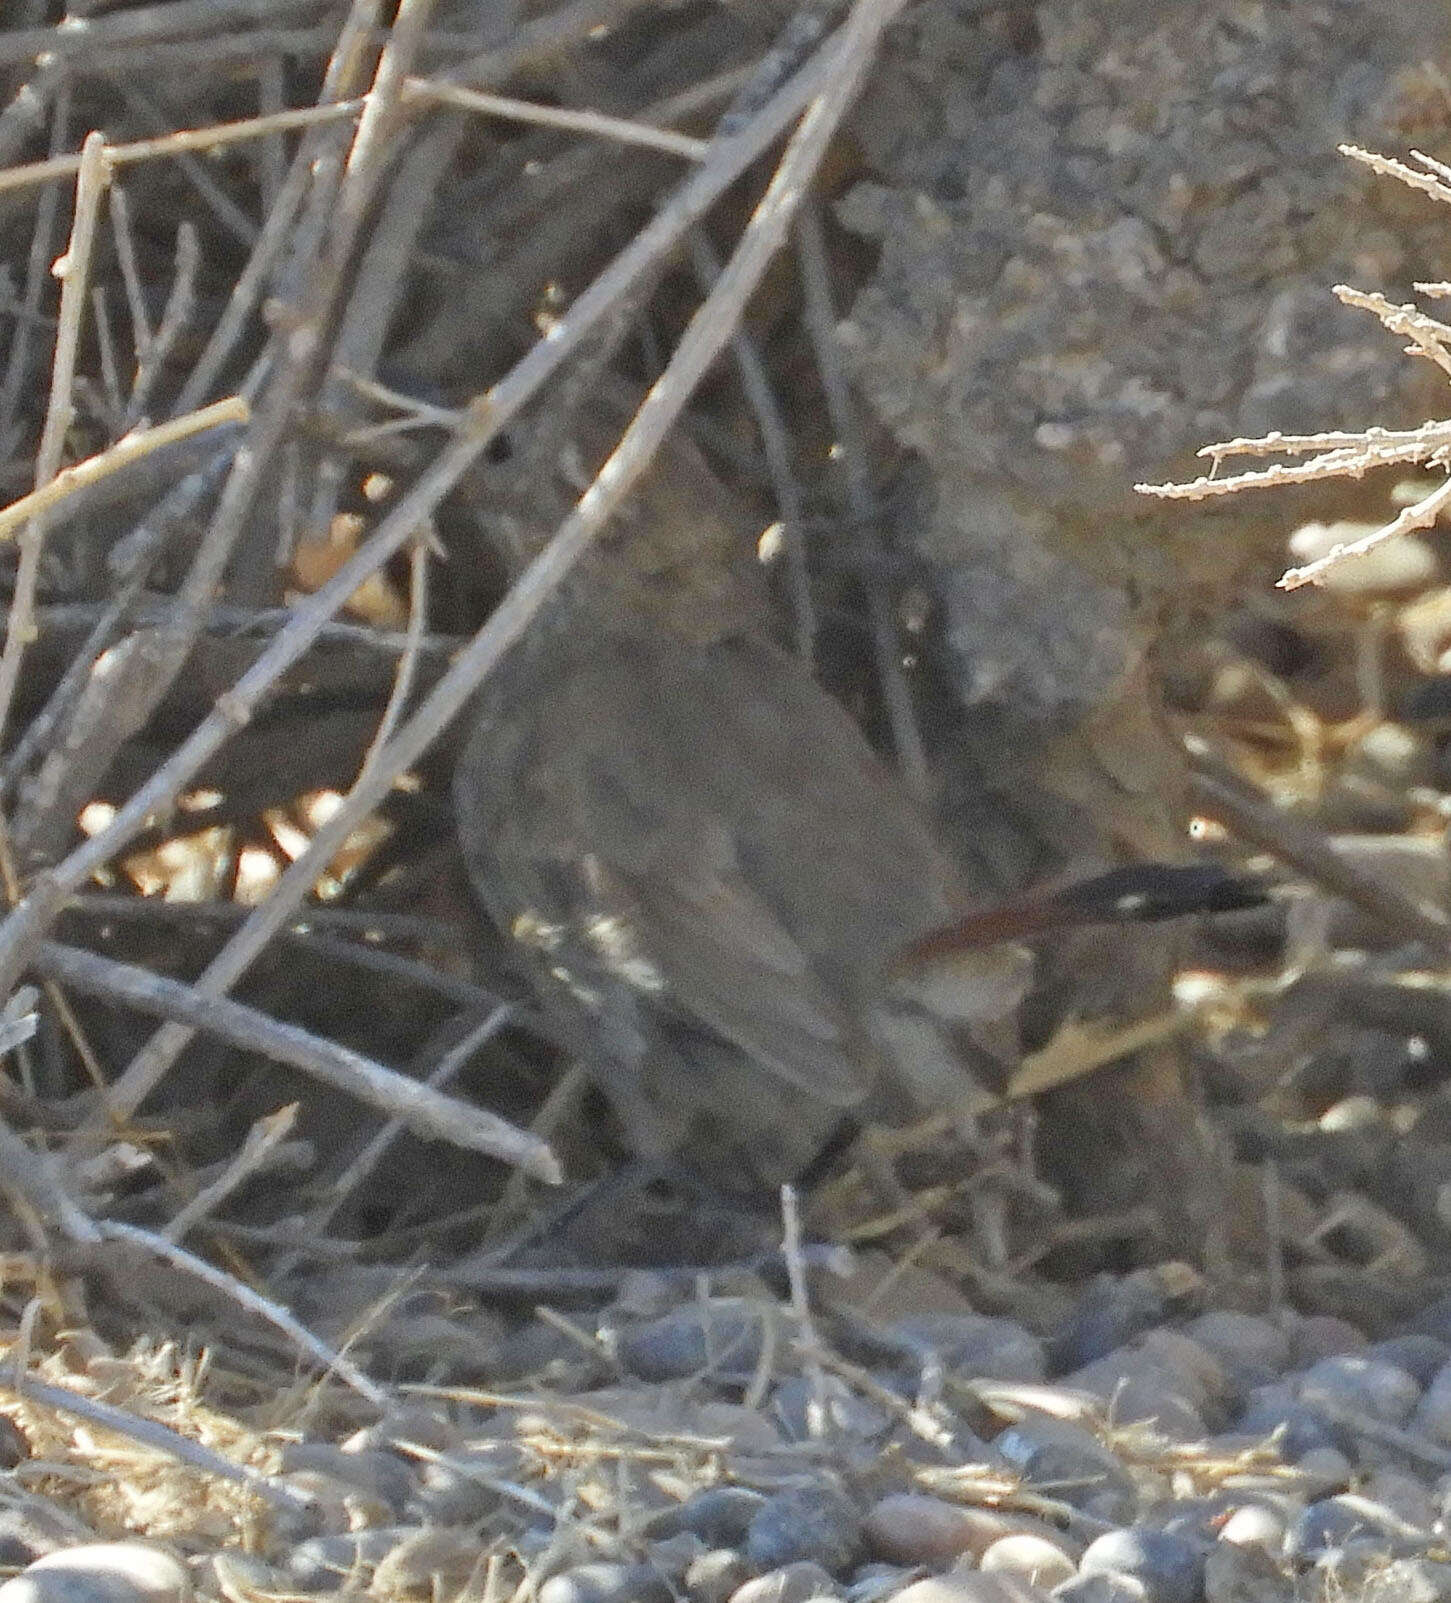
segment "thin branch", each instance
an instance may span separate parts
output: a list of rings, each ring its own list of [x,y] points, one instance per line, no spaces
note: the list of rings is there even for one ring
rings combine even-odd
[[[134,428],[145,415],[150,396],[174,347],[190,323],[196,305],[196,278],[200,260],[200,249],[196,228],[185,220],[178,228],[172,285],[157,329],[144,348],[138,348],[138,361],[124,422],[127,428]]]
[[[797,223],[797,247],[806,304],[806,318],[846,479],[847,503],[856,527],[873,535],[879,526],[879,513],[866,465],[866,454],[853,398],[843,370],[825,246],[818,213],[809,199]],[[869,618],[879,680],[898,764],[907,789],[922,803],[930,799],[931,783],[924,746],[903,670],[900,636],[889,587],[879,579],[866,574],[861,581]]]
[[[248,422],[250,411],[245,401],[238,397],[231,397],[155,427],[131,433],[94,456],[57,471],[38,488],[0,511],[0,540],[7,539],[30,520],[40,518],[71,496],[163,447],[224,425]]]
[[[123,1242],[198,1279],[283,1333],[300,1351],[319,1362],[324,1369],[333,1373],[381,1411],[387,1411],[393,1404],[388,1391],[371,1380],[357,1366],[302,1325],[284,1306],[258,1294],[238,1279],[163,1236],[117,1221],[105,1221],[99,1226],[104,1240]]]
[[[1435,525],[1441,511],[1451,500],[1451,477],[1441,485],[1405,509],[1391,522],[1347,543],[1337,544],[1322,556],[1303,566],[1287,569],[1277,582],[1277,588],[1289,590],[1308,584],[1317,584],[1328,570],[1368,552],[1389,539]]]
[[[559,1181],[558,1165],[546,1144],[488,1111],[442,1095],[354,1051],[224,997],[213,996],[137,967],[49,941],[40,943],[31,963],[37,973],[81,992],[124,1004],[151,1016],[185,1021],[193,1032],[200,1030],[245,1050],[258,1052],[399,1118],[421,1136],[479,1152],[526,1168],[551,1184]]]
[[[404,88],[407,101],[431,102],[519,122],[575,132],[657,150],[697,161],[703,159],[710,147],[710,141],[592,111],[550,107],[429,79],[410,78]]]
[[[294,1514],[311,1510],[308,1497],[287,1484],[267,1476],[248,1465],[237,1464],[208,1447],[157,1422],[64,1387],[48,1384],[11,1369],[0,1381],[29,1402],[45,1408],[66,1412],[96,1427],[111,1431],[168,1455],[200,1471],[245,1486],[276,1507]]]
[[[91,262],[102,200],[109,178],[104,159],[104,138],[93,132],[85,140],[77,179],[72,230],[67,251],[53,269],[62,285],[47,412],[36,460],[34,482],[37,491],[55,478],[60,468],[66,437],[74,417],[72,399],[78,346],[89,289]],[[0,736],[5,732],[25,650],[34,635],[34,606],[47,525],[43,514],[31,517],[23,534],[4,643],[0,653]]]

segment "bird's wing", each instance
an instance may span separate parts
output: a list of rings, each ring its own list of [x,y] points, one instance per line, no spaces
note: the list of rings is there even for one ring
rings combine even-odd
[[[671,870],[640,873],[600,866],[600,887],[626,923],[638,932],[661,979],[664,1005],[703,1024],[783,1080],[834,1106],[849,1107],[866,1095],[873,1075],[861,1059],[867,1044],[817,981],[805,953],[731,862],[727,841],[703,851],[697,846]]]
[[[539,690],[523,719],[480,723],[465,763],[469,778],[458,785],[458,811],[467,854],[488,900],[505,925],[537,923],[543,950],[555,929],[564,943],[557,961],[587,987],[623,983],[642,1007],[724,1040],[780,1079],[831,1105],[847,1107],[861,1099],[873,1078],[869,1045],[819,977],[788,925],[760,894],[739,860],[730,832],[700,782],[700,755],[674,720],[658,673],[622,673],[619,664],[581,654]]]

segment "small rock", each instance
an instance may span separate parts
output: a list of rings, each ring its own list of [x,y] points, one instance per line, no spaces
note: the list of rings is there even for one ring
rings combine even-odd
[[[298,1543],[288,1557],[287,1571],[295,1588],[306,1591],[336,1591],[346,1582],[355,1581],[361,1586],[365,1585],[372,1572],[411,1531],[383,1527],[314,1537]]]
[[[1124,1574],[1106,1572],[1089,1576],[1080,1576],[1065,1582],[1054,1588],[1051,1594],[1056,1603],[1145,1603],[1146,1591],[1142,1583],[1134,1578]]]
[[[695,1562],[709,1551],[701,1538],[690,1532],[682,1532],[649,1544],[647,1561],[670,1580],[681,1580]]]
[[[600,1383],[609,1373],[610,1365],[604,1352],[593,1352],[555,1326],[535,1319],[507,1333],[501,1341],[492,1371],[497,1384],[535,1379],[555,1390],[577,1392]]]
[[[1381,1423],[1399,1426],[1410,1418],[1421,1398],[1421,1388],[1412,1376],[1396,1365],[1359,1354],[1338,1354],[1321,1359],[1302,1376],[1298,1389],[1300,1399],[1312,1408],[1341,1409],[1366,1415]]]
[[[1083,1490],[1123,1490],[1132,1498],[1134,1486],[1114,1453],[1089,1429],[1072,1421],[1038,1416],[1024,1419],[1002,1431],[992,1443],[1001,1456],[1033,1483],[1052,1483],[1062,1488],[1060,1495],[1077,1506],[1077,1495]]]
[[[1263,1504],[1246,1504],[1237,1510],[1224,1522],[1219,1534],[1220,1541],[1231,1545],[1263,1548],[1267,1552],[1279,1552],[1283,1544],[1287,1521],[1280,1512]]]
[[[686,1306],[664,1316],[620,1331],[615,1352],[623,1370],[641,1380],[657,1382],[708,1374],[718,1377],[748,1378],[759,1362],[764,1340],[762,1315],[735,1305],[726,1308],[708,1304]]]
[[[401,1513],[416,1484],[411,1466],[394,1453],[378,1449],[346,1451],[330,1443],[298,1442],[284,1446],[281,1469],[288,1476],[304,1472],[314,1472],[369,1493],[386,1505],[394,1517]]]
[[[985,1573],[1010,1573],[1020,1576],[1041,1588],[1050,1588],[1074,1576],[1076,1564],[1061,1547],[1041,1536],[1025,1534],[1016,1534],[1002,1538],[990,1546],[980,1560],[980,1570]]]
[[[1164,1320],[1167,1309],[1163,1290],[1153,1279],[1137,1275],[1122,1277],[1099,1275],[1085,1290],[1077,1306],[1050,1344],[1050,1360],[1057,1370],[1075,1370],[1106,1355]]]
[[[1410,1426],[1413,1431],[1443,1445],[1451,1444],[1451,1362],[1439,1369],[1426,1387]]]
[[[0,1585],[2,1603],[190,1603],[193,1591],[189,1573],[181,1563],[163,1550],[137,1542],[84,1544],[62,1549],[35,1560],[24,1572]]]
[[[894,1595],[893,1603],[1046,1603],[1049,1593],[1015,1576],[1006,1574],[985,1574],[978,1571],[952,1570],[940,1576],[926,1578],[911,1584]]]
[[[671,1603],[672,1593],[667,1581],[652,1565],[600,1561],[579,1565],[550,1577],[538,1590],[538,1603]]]
[[[1389,1557],[1412,1555],[1424,1545],[1425,1535],[1381,1505],[1354,1494],[1344,1493],[1310,1504],[1287,1531],[1283,1550],[1286,1557],[1299,1561],[1315,1562],[1355,1545]]]
[[[717,1548],[701,1554],[687,1569],[683,1578],[684,1587],[695,1603],[723,1603],[753,1576],[751,1567],[743,1554],[731,1548]]]
[[[358,1529],[385,1525],[397,1516],[387,1501],[373,1491],[320,1470],[303,1469],[280,1476],[279,1481],[306,1501],[306,1509],[312,1530],[322,1533],[345,1533]]]
[[[378,1598],[397,1598],[421,1594],[437,1596],[455,1596],[478,1562],[478,1541],[472,1532],[456,1527],[432,1527],[418,1526],[405,1533],[378,1565],[372,1578],[371,1591]]]
[[[1367,1577],[1360,1603],[1451,1603],[1451,1564],[1422,1557],[1397,1559]]]
[[[1203,1582],[1204,1603],[1288,1603],[1294,1595],[1293,1582],[1282,1573],[1268,1553],[1260,1548],[1230,1544],[1216,1547],[1206,1555]]]
[[[831,1576],[816,1563],[807,1561],[787,1564],[745,1582],[732,1594],[731,1603],[806,1603],[815,1597],[841,1597],[841,1592]]]
[[[1361,557],[1342,562],[1324,573],[1323,580],[1326,590],[1338,594],[1378,596],[1425,588],[1437,572],[1437,557],[1427,542],[1414,534],[1397,534],[1381,542]],[[1307,522],[1294,531],[1288,542],[1289,552],[1299,563],[1307,563],[1375,531],[1376,525],[1340,521],[1331,523]]]
[[[378,1449],[401,1451],[400,1444],[423,1447],[442,1452],[457,1446],[457,1437],[446,1415],[435,1407],[405,1404],[392,1409],[379,1420],[353,1433],[343,1444],[343,1450],[350,1452]]]
[[[882,1603],[893,1597],[921,1575],[918,1567],[907,1567],[877,1562],[868,1562],[859,1565],[854,1571],[847,1589],[848,1603]]]
[[[1430,1335],[1451,1345],[1451,1294],[1446,1294],[1432,1301],[1407,1323],[1408,1332]]]
[[[1423,1388],[1429,1385],[1451,1356],[1451,1346],[1437,1337],[1418,1333],[1406,1333],[1385,1338],[1367,1348],[1364,1356],[1395,1364],[1414,1378]]]
[[[1300,1476],[1302,1489],[1306,1496],[1324,1496],[1349,1484],[1354,1472],[1349,1459],[1336,1448],[1314,1448],[1305,1454],[1296,1466]]]
[[[415,1486],[405,1508],[422,1522],[446,1525],[471,1525],[496,1510],[502,1498],[496,1483],[516,1478],[523,1454],[516,1443],[500,1441],[478,1446],[469,1445],[420,1465]]]
[[[1326,1357],[1363,1351],[1369,1345],[1366,1337],[1348,1321],[1328,1314],[1310,1314],[1297,1316],[1291,1325],[1291,1367],[1307,1368]]]
[[[50,1514],[44,1503],[33,1499],[28,1506],[0,1507],[0,1566],[23,1568],[42,1556],[73,1544],[77,1538],[73,1530],[68,1530],[64,1521]]]
[[[30,1456],[30,1444],[20,1428],[6,1415],[0,1413],[0,1470],[11,1470]]]
[[[1203,1584],[1204,1556],[1192,1543],[1172,1534],[1143,1527],[1132,1527],[1104,1534],[1089,1546],[1079,1566],[1081,1575],[1108,1573],[1129,1576],[1142,1584],[1147,1603],[1198,1603]]]
[[[1184,1442],[1200,1440],[1207,1434],[1207,1425],[1194,1399],[1198,1387],[1152,1355],[1136,1348],[1121,1348],[1076,1371],[1065,1383],[1098,1395],[1116,1423],[1145,1423],[1172,1440]]]
[[[1357,1487],[1358,1494],[1388,1510],[1412,1528],[1429,1533],[1436,1518],[1436,1509],[1424,1485],[1414,1476],[1401,1469],[1382,1467],[1377,1469]]]
[[[910,1343],[929,1349],[946,1372],[964,1379],[1032,1382],[1042,1380],[1046,1372],[1046,1357],[1043,1343],[1013,1320],[977,1314],[934,1314],[898,1320],[889,1329]]]
[[[234,1548],[225,1548],[209,1555],[195,1579],[202,1594],[232,1599],[256,1597],[261,1594],[273,1594],[287,1590],[287,1585],[273,1566],[256,1555]]]
[[[906,1565],[950,1563],[966,1554],[978,1558],[995,1542],[1015,1532],[1014,1517],[988,1509],[964,1507],[921,1494],[899,1493],[882,1498],[867,1514],[862,1527],[872,1550],[892,1562]]]
[[[649,1539],[662,1539],[686,1531],[698,1536],[712,1548],[732,1548],[744,1543],[751,1522],[766,1504],[766,1498],[762,1493],[741,1486],[716,1486],[695,1492],[682,1503],[653,1515],[645,1524],[644,1533]]]
[[[748,1559],[762,1573],[804,1560],[815,1561],[831,1574],[845,1570],[861,1547],[862,1524],[854,1508],[842,1494],[827,1486],[814,1485],[788,1488],[770,1496],[751,1521],[744,1544]]]
[[[861,1395],[837,1376],[826,1376],[822,1387],[826,1422],[836,1436],[868,1441],[882,1435],[893,1423],[892,1416],[883,1408]],[[788,1440],[805,1441],[811,1439],[810,1412],[817,1402],[817,1386],[805,1376],[788,1376],[772,1389],[772,1406]]]
[[[1297,1464],[1306,1454],[1318,1449],[1332,1449],[1343,1453],[1354,1450],[1353,1440],[1345,1429],[1328,1420],[1307,1403],[1297,1400],[1290,1388],[1279,1384],[1255,1389],[1237,1423],[1237,1430],[1248,1435],[1276,1439],[1283,1458]]]
[[[1291,1341],[1283,1329],[1271,1320],[1230,1310],[1208,1311],[1190,1323],[1185,1333],[1218,1359],[1228,1373],[1241,1379],[1246,1386],[1256,1385],[1282,1372],[1289,1361]]]

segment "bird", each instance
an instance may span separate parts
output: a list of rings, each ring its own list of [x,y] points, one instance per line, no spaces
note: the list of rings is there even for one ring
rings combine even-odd
[[[465,864],[480,902],[516,948],[569,1045],[603,1092],[631,1148],[642,1157],[668,1157],[732,1189],[773,1188],[804,1173],[844,1127],[867,1122],[905,1123],[935,1111],[971,1116],[994,1103],[1018,1054],[1015,1013],[1030,988],[1033,961],[1022,941],[1055,924],[1168,916],[1187,907],[1183,875],[1112,874],[1094,889],[1060,887],[1003,903],[941,844],[923,811],[803,660],[780,643],[752,529],[692,441],[677,430],[630,501],[484,687],[454,773],[454,806]],[[537,470],[492,518],[518,559],[537,548],[564,502]],[[565,485],[580,487],[619,429],[607,410],[566,453]]]

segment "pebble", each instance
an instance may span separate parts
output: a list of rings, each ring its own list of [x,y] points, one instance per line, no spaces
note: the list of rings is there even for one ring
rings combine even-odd
[[[1332,1354],[1314,1364],[1301,1378],[1298,1390],[1300,1400],[1313,1408],[1353,1411],[1394,1427],[1404,1424],[1411,1416],[1421,1398],[1421,1388],[1413,1376],[1395,1364],[1358,1354]]]
[[[1147,1603],[1199,1603],[1204,1573],[1204,1555],[1193,1543],[1170,1533],[1139,1526],[1110,1532],[1094,1541],[1084,1554],[1079,1567],[1081,1575],[1105,1573],[1128,1576],[1142,1584]]]
[[[1032,1382],[1042,1380],[1046,1372],[1046,1354],[1043,1342],[1012,1320],[977,1314],[938,1314],[900,1320],[889,1327],[892,1333],[913,1345],[929,1349],[947,1372],[961,1378]]]
[[[1240,1432],[1265,1438],[1274,1437],[1283,1456],[1292,1463],[1298,1463],[1310,1452],[1327,1449],[1345,1452],[1353,1449],[1353,1439],[1344,1428],[1333,1423],[1307,1403],[1297,1399],[1291,1386],[1277,1384],[1255,1389],[1237,1423]]]
[[[395,1453],[378,1449],[349,1451],[329,1443],[297,1442],[288,1444],[283,1448],[281,1468],[284,1474],[314,1473],[369,1493],[387,1506],[393,1516],[400,1515],[414,1490],[415,1478],[412,1467]]]
[[[194,1591],[187,1569],[166,1551],[139,1542],[87,1543],[55,1551],[32,1562],[23,1573],[0,1584],[0,1603],[190,1603]]]
[[[6,1415],[0,1413],[0,1470],[11,1470],[30,1456],[30,1445],[27,1438],[17,1425]]]
[[[278,1478],[294,1492],[305,1497],[312,1530],[323,1532],[345,1532],[359,1528],[383,1525],[396,1516],[386,1500],[373,1491],[320,1470],[303,1468]]]
[[[1357,1491],[1371,1502],[1388,1510],[1408,1525],[1420,1530],[1429,1531],[1437,1516],[1433,1498],[1423,1484],[1411,1474],[1397,1468],[1383,1467],[1376,1470],[1357,1487]]]
[[[1174,1441],[1187,1442],[1202,1439],[1207,1433],[1207,1424],[1195,1400],[1199,1389],[1193,1381],[1149,1352],[1121,1348],[1076,1371],[1066,1382],[1072,1386],[1099,1395],[1115,1424],[1145,1423]]]
[[[870,1441],[884,1434],[892,1425],[894,1417],[878,1404],[864,1397],[839,1377],[826,1375],[821,1390],[824,1395],[826,1426],[836,1436]],[[772,1407],[787,1439],[804,1442],[811,1438],[811,1412],[817,1401],[817,1386],[807,1376],[790,1376],[772,1389]]]
[[[1312,1314],[1298,1316],[1291,1322],[1291,1362],[1297,1368],[1308,1368],[1322,1358],[1363,1351],[1369,1344],[1367,1338],[1348,1321],[1332,1315]]]
[[[1139,1494],[1132,1477],[1116,1457],[1092,1432],[1071,1422],[1040,1418],[1024,1421],[999,1435],[994,1444],[1029,1484],[1050,1487],[1052,1496],[1098,1519],[1120,1524],[1132,1518]]]
[[[689,1532],[680,1532],[675,1535],[649,1544],[648,1561],[672,1580],[681,1580],[696,1560],[704,1556],[708,1550],[701,1538]]]
[[[990,1546],[982,1556],[979,1567],[983,1573],[1009,1573],[1018,1575],[1041,1587],[1050,1588],[1074,1576],[1077,1569],[1073,1559],[1057,1544],[1041,1536],[1025,1534],[1016,1534],[1001,1538]]]
[[[862,1545],[862,1523],[851,1503],[839,1492],[828,1486],[814,1484],[788,1488],[770,1496],[750,1521],[745,1540],[746,1557],[762,1573],[804,1560],[816,1562],[830,1573],[842,1571],[850,1564]]]
[[[1080,1576],[1065,1582],[1054,1588],[1051,1594],[1056,1603],[1145,1603],[1146,1591],[1141,1582],[1127,1575],[1109,1572],[1085,1576]]]
[[[1381,1505],[1355,1494],[1345,1493],[1311,1503],[1285,1533],[1284,1555],[1296,1561],[1319,1562],[1350,1546],[1369,1547],[1387,1557],[1409,1556],[1425,1543],[1428,1534],[1412,1526]]]
[[[805,1603],[816,1597],[841,1597],[841,1592],[830,1574],[815,1562],[803,1561],[785,1565],[746,1581],[731,1596],[731,1603]]]
[[[1442,1366],[1431,1379],[1422,1396],[1410,1426],[1414,1432],[1442,1445],[1451,1445],[1451,1362]]]
[[[293,1585],[301,1591],[335,1591],[347,1581],[356,1580],[365,1584],[368,1576],[411,1531],[383,1527],[314,1537],[298,1543],[288,1557],[287,1570]]]
[[[753,1577],[751,1567],[743,1554],[733,1548],[716,1548],[701,1554],[686,1569],[683,1579],[685,1590],[696,1603],[724,1603],[740,1587]]]
[[[286,1590],[286,1582],[279,1577],[274,1567],[258,1556],[236,1548],[223,1548],[209,1555],[196,1579],[199,1589],[206,1595],[231,1599],[256,1597],[260,1594],[273,1594]]]
[[[1429,1385],[1451,1356],[1451,1346],[1435,1336],[1411,1332],[1385,1338],[1366,1348],[1365,1356],[1395,1364],[1413,1377],[1423,1388]]]
[[[1451,1292],[1434,1300],[1421,1309],[1406,1325],[1406,1332],[1428,1335],[1451,1344]]]
[[[664,1576],[651,1565],[599,1561],[576,1566],[551,1577],[537,1590],[538,1603],[671,1603],[672,1591]]]
[[[44,1503],[32,1499],[27,1505],[0,1508],[0,1566],[20,1568],[74,1541],[74,1536],[68,1534],[62,1522],[51,1514]]]
[[[748,1487],[725,1485],[699,1490],[679,1504],[653,1515],[644,1525],[644,1535],[650,1539],[664,1539],[686,1531],[695,1535],[714,1548],[733,1548],[743,1543],[752,1521],[765,1505],[766,1496]]]
[[[1289,1336],[1281,1326],[1267,1319],[1231,1310],[1209,1311],[1190,1323],[1184,1333],[1216,1358],[1228,1373],[1239,1379],[1246,1388],[1268,1381],[1281,1373],[1289,1362],[1291,1345]]]
[[[863,1522],[863,1532],[872,1550],[889,1561],[909,1565],[949,1564],[965,1555],[979,1559],[994,1543],[1022,1530],[1022,1521],[990,1509],[961,1506],[921,1494],[899,1493],[882,1498],[867,1514]]]
[[[1137,1335],[1162,1323],[1167,1305],[1162,1287],[1151,1277],[1133,1274],[1123,1277],[1099,1275],[1084,1292],[1077,1306],[1050,1344],[1050,1358],[1055,1368],[1066,1370],[1081,1368],[1129,1342]]]
[[[1349,1459],[1338,1448],[1314,1448],[1303,1455],[1296,1466],[1300,1473],[1302,1485],[1309,1495],[1324,1495],[1347,1486],[1351,1481],[1354,1471]]]
[[[514,1480],[520,1472],[523,1457],[517,1444],[499,1441],[472,1448],[468,1446],[420,1465],[413,1491],[406,1505],[407,1511],[423,1523],[447,1525],[472,1525],[498,1508],[502,1499],[496,1483]]]
[[[1287,1523],[1281,1512],[1264,1504],[1248,1504],[1236,1510],[1224,1523],[1219,1532],[1219,1541],[1233,1546],[1256,1547],[1268,1552],[1278,1552],[1283,1544]]]
[[[1004,1574],[985,1574],[979,1571],[953,1570],[941,1575],[914,1582],[894,1595],[893,1603],[1047,1603],[1050,1593],[1015,1576]]]
[[[1294,1595],[1293,1584],[1268,1552],[1260,1548],[1230,1545],[1218,1546],[1206,1555],[1202,1585],[1204,1603],[1289,1603]]]
[[[765,1339],[761,1314],[741,1308],[691,1305],[623,1330],[616,1337],[616,1356],[622,1368],[635,1378],[653,1383],[701,1375],[747,1380],[758,1365]]]
[[[1451,1563],[1418,1557],[1395,1560],[1368,1577],[1360,1603],[1451,1603]]]

